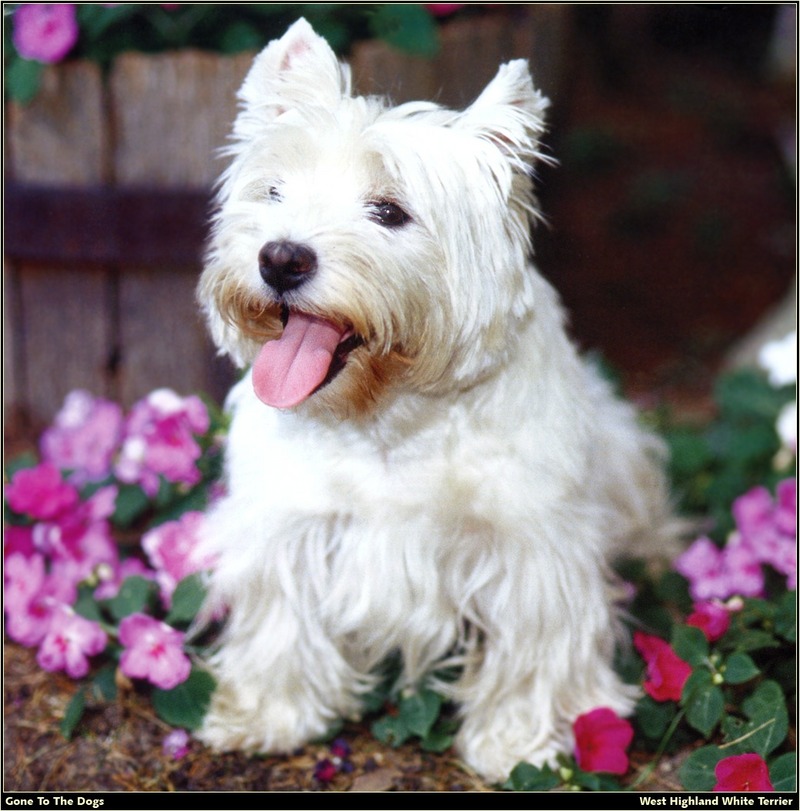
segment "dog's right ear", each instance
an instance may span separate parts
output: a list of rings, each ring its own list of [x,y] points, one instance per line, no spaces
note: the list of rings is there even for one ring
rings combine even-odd
[[[308,107],[334,108],[344,96],[350,96],[351,88],[349,67],[339,62],[335,54],[324,38],[318,35],[307,21],[301,18],[290,27],[282,37],[269,43],[257,56],[239,92],[241,110],[234,125],[234,135],[239,139],[247,139],[259,133],[262,127],[289,110]]]

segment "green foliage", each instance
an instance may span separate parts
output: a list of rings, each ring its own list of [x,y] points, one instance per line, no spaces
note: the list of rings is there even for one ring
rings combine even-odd
[[[207,671],[194,667],[188,679],[171,690],[154,689],[152,696],[153,706],[160,718],[170,725],[190,730],[197,730],[201,725],[215,688],[215,681]]]
[[[192,48],[227,54],[258,50],[282,34],[299,17],[304,16],[337,53],[345,54],[357,40],[376,37],[403,51],[421,56],[433,56],[439,49],[437,22],[422,4],[349,4],[327,3],[287,4],[274,3],[234,4],[180,4],[179,8],[165,9],[159,4],[126,3],[114,4],[76,4],[80,37],[68,56],[90,60],[108,68],[116,56],[127,51],[154,53],[185,48]],[[8,97],[22,103],[28,103],[38,92],[43,64],[18,56],[10,39],[14,14],[5,14],[5,86]]]
[[[670,448],[671,478],[686,513],[708,516],[714,523],[714,537],[722,540],[734,526],[730,508],[733,500],[757,484],[771,488],[779,479],[791,474],[791,469],[776,470],[773,463],[781,444],[774,427],[782,407],[794,399],[796,394],[794,386],[772,387],[764,376],[747,368],[719,377],[714,393],[717,416],[709,424],[701,426],[676,425],[665,422],[661,429]]]
[[[413,737],[419,738],[423,749],[427,751],[441,752],[450,747],[453,741],[452,726],[441,714],[444,702],[441,696],[431,689],[423,688],[403,695],[390,707],[390,711],[372,723],[372,733],[377,739],[394,747],[400,746]]]

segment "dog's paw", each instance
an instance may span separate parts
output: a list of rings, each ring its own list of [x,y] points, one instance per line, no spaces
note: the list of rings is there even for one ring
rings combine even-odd
[[[542,736],[536,736],[530,728],[521,724],[483,726],[466,722],[462,727],[456,739],[456,745],[461,757],[468,766],[490,783],[500,783],[506,780],[515,766],[522,761],[541,767],[547,764],[555,767],[557,755],[569,750],[572,744],[570,734]]]
[[[244,701],[231,690],[218,689],[212,699],[211,705],[197,734],[198,739],[216,751],[243,751],[265,753],[285,753],[303,745],[310,740],[321,736],[327,732],[331,721],[287,701]]]

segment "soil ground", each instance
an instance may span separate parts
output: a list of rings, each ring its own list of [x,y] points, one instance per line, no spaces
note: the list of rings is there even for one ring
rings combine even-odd
[[[544,272],[562,292],[577,340],[586,348],[597,348],[619,370],[628,393],[650,403],[664,398],[691,413],[707,410],[711,381],[733,343],[788,291],[794,272],[794,193],[778,144],[781,127],[793,122],[794,90],[764,79],[762,72],[706,42],[676,44],[651,24],[585,19],[571,42],[550,145],[562,166],[542,170],[543,206],[552,225],[540,232],[538,254]],[[213,755],[194,742],[186,756],[175,761],[161,753],[166,727],[155,716],[147,700],[130,690],[113,704],[90,709],[72,741],[63,740],[56,729],[76,686],[67,677],[41,672],[31,652],[10,644],[5,648],[4,790],[9,791],[314,791],[318,790],[427,791],[490,791],[451,751],[431,756],[412,744],[393,749],[375,741],[366,724],[346,727],[343,734],[352,749],[352,770],[323,785],[314,775],[315,765],[330,754],[325,746],[310,746],[289,756],[256,758],[239,755]],[[640,790],[680,790],[676,770],[686,751],[664,758]],[[647,756],[633,752],[633,780],[648,761]]]

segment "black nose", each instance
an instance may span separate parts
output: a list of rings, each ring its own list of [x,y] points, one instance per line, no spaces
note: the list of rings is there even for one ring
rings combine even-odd
[[[279,294],[295,289],[311,277],[317,266],[317,258],[315,252],[307,246],[289,241],[284,240],[265,243],[259,253],[259,270],[263,281]]]

